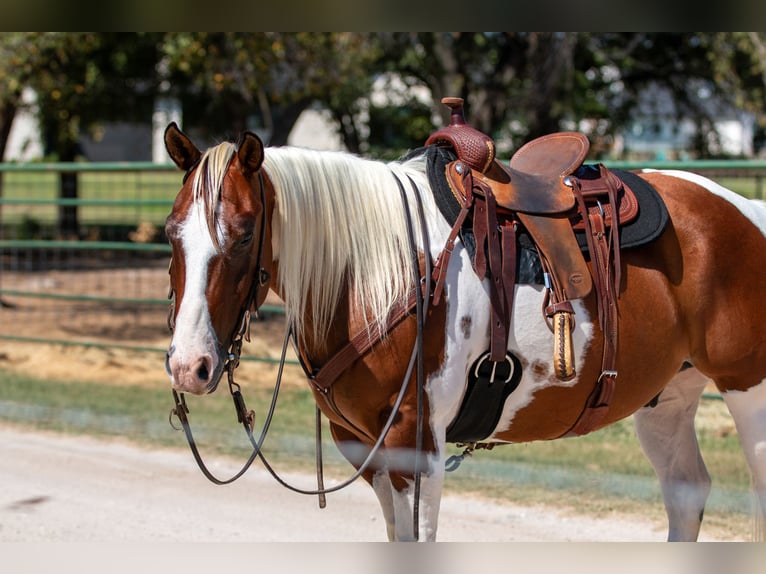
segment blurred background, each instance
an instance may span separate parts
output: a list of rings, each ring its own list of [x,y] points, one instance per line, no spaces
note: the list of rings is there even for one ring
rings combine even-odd
[[[0,420],[58,429],[149,437],[168,444],[164,400],[169,391],[162,358],[170,336],[166,325],[169,249],[162,229],[183,176],[168,162],[161,136],[173,120],[202,148],[253,130],[268,146],[293,145],[350,152],[391,161],[418,147],[448,119],[441,97],[463,97],[469,123],[496,139],[499,155],[506,158],[531,138],[560,130],[580,130],[591,139],[590,160],[617,167],[676,167],[705,174],[749,198],[762,198],[766,164],[766,34],[761,32],[529,33],[358,32],[254,33],[141,32],[137,33],[2,32],[0,40]],[[658,489],[627,425],[583,439],[575,452],[546,444],[538,450],[513,450],[514,472],[503,458],[485,466],[485,477],[504,497],[509,476],[523,499],[525,486],[551,491],[576,492],[591,505],[603,495],[652,500],[661,515]],[[712,444],[725,440],[715,463],[728,476],[713,500],[725,515],[721,528],[736,539],[749,512],[747,471],[736,445],[736,432],[715,396],[710,398],[702,431]],[[246,351],[243,379],[262,386],[271,381],[283,334],[280,301],[271,299]],[[129,415],[106,394],[95,400],[103,386],[135,386],[164,393]],[[311,420],[310,397],[296,368],[287,375],[303,402],[301,417]],[[606,442],[620,446],[596,456]],[[470,473],[460,488],[478,484]]]

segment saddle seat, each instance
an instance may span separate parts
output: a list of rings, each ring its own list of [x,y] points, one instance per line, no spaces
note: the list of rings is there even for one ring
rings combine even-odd
[[[497,164],[509,177],[509,181],[498,184],[490,184],[500,205],[510,210],[523,213],[540,215],[564,213],[573,209],[575,205],[575,199],[570,186],[566,184],[565,178],[575,172],[583,163],[589,151],[589,141],[583,134],[575,132],[561,132],[540,137],[525,144],[513,155],[507,167]]]
[[[495,145],[491,138],[466,124],[463,109],[463,99],[450,97],[442,100],[451,110],[450,124],[431,135],[425,145],[439,145],[453,148],[461,162],[473,170],[475,178],[490,187],[499,206],[512,211],[533,214],[555,214],[567,212],[575,207],[575,200],[570,187],[564,183],[564,178],[581,166],[589,151],[589,141],[583,134],[575,132],[560,132],[541,137],[527,143],[514,154],[507,168],[495,159]]]

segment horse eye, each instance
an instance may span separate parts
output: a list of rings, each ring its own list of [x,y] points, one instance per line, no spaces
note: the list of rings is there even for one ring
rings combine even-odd
[[[246,245],[250,243],[252,241],[253,237],[253,231],[245,233],[240,239],[239,242],[240,245]]]

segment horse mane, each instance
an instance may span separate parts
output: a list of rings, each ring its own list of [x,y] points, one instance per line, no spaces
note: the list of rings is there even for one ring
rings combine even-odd
[[[381,329],[395,304],[409,295],[414,283],[410,270],[411,260],[407,223],[394,173],[405,183],[408,174],[416,181],[421,181],[425,171],[424,159],[416,158],[403,164],[375,162],[342,152],[317,151],[293,147],[276,147],[266,149],[263,168],[270,178],[276,194],[279,218],[275,223],[275,257],[279,258],[279,285],[285,302],[287,315],[298,336],[302,337],[309,325],[316,340],[322,341],[329,330],[334,312],[346,287],[350,291],[354,309],[364,309],[368,329]],[[217,209],[224,177],[236,151],[234,143],[223,142],[205,151],[201,157],[192,184],[193,200],[203,202],[207,227],[216,249],[220,250],[220,239],[216,229]],[[420,238],[420,225],[417,217],[413,217],[414,233]],[[404,188],[409,193],[409,183]]]
[[[411,272],[411,258],[406,219],[394,173],[398,175],[409,194],[408,172],[417,182],[426,169],[394,163],[388,164],[360,158],[349,153],[317,151],[291,147],[267,148],[263,166],[275,189],[279,215],[277,249],[274,254],[279,258],[279,281],[289,318],[300,337],[308,327],[318,342],[324,339],[344,288],[348,288],[354,309],[364,309],[368,329],[381,329],[394,304],[408,295],[414,284]],[[415,236],[419,237],[419,223],[414,216]]]
[[[236,151],[236,146],[229,142],[224,142],[207,150],[201,157],[192,182],[193,201],[203,201],[207,227],[216,250],[220,251],[220,242],[216,227],[216,214],[223,182],[230,163]]]

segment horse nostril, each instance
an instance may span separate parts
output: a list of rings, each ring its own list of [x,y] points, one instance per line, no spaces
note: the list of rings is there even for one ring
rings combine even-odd
[[[206,360],[205,362],[204,360],[197,370],[197,376],[200,380],[207,381],[210,375]]]

